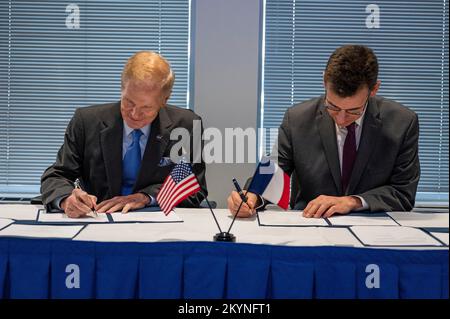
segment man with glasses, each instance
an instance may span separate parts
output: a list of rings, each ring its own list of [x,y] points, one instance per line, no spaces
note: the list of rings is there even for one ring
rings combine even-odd
[[[329,217],[335,214],[345,214],[356,210],[377,211],[405,211],[413,209],[420,172],[418,149],[419,123],[415,113],[397,102],[376,95],[380,85],[378,78],[378,63],[374,52],[368,47],[357,45],[346,45],[335,50],[329,59],[324,74],[325,95],[296,105],[287,110],[279,130],[278,143],[278,159],[280,167],[292,177],[291,206],[295,209],[302,209],[304,217]],[[248,193],[248,205],[243,205],[239,213],[239,217],[248,217],[265,204],[261,197]],[[232,192],[228,199],[228,206],[231,212],[235,213],[241,201],[238,193]]]
[[[180,141],[171,139],[171,131],[177,128],[185,128],[192,136],[194,120],[201,121],[200,117],[191,111],[166,104],[171,95],[175,77],[168,61],[160,55],[151,51],[140,51],[129,58],[123,69],[121,79],[121,101],[77,109],[66,130],[64,142],[58,153],[55,163],[44,172],[41,181],[41,190],[43,202],[49,210],[63,210],[70,218],[79,218],[96,212],[101,213],[126,212],[144,207],[157,205],[156,197],[175,164],[170,157],[172,147]],[[205,165],[203,161],[197,161],[192,168],[200,183],[202,191],[187,198],[178,205],[186,207],[198,207],[206,194]],[[191,160],[194,155],[191,147]]]

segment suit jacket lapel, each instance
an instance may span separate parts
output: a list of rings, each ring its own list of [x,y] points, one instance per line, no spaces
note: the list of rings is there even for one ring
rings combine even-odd
[[[137,191],[147,186],[146,183],[150,180],[154,173],[158,168],[159,163],[170,141],[170,130],[172,123],[164,106],[162,107],[157,117],[151,124],[151,130],[149,138],[148,138],[141,165],[137,181],[136,180],[134,191]]]
[[[333,120],[323,106],[318,112],[317,119],[320,136],[325,152],[329,168],[333,177],[334,182],[339,194],[343,193],[342,192],[341,177],[339,159],[339,155],[337,147],[337,143],[335,125]]]
[[[110,192],[110,197],[116,196],[121,194],[122,159],[122,149],[123,127],[123,122],[120,110],[120,102],[118,102],[117,106],[107,119],[103,121],[104,128],[100,132],[101,149],[102,149],[104,163],[106,171],[108,185]]]
[[[370,100],[365,116],[363,123],[362,131],[359,145],[356,159],[353,167],[352,174],[350,178],[348,190],[348,194],[353,194],[355,189],[358,184],[368,162],[375,148],[376,143],[380,133],[381,127],[381,121],[379,118],[379,109],[374,100]]]

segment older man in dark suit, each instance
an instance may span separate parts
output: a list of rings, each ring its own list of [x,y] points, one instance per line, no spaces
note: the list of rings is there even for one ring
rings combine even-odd
[[[355,210],[384,211],[400,210],[404,211],[413,209],[420,173],[418,150],[419,125],[416,113],[396,102],[376,95],[379,87],[377,58],[371,49],[357,45],[348,45],[337,49],[330,57],[324,74],[325,95],[296,105],[287,110],[279,130],[278,143],[278,159],[280,167],[286,172],[293,175],[291,206],[296,209],[303,209],[304,217],[329,217],[335,214],[345,214]],[[244,205],[239,213],[241,217],[251,216],[257,207],[263,205],[263,200],[254,194],[249,193],[249,205]],[[239,195],[234,191],[228,199],[228,207],[234,214],[241,201]]]
[[[69,217],[83,217],[94,209],[98,212],[124,212],[156,204],[156,196],[175,163],[170,161],[171,147],[180,142],[169,139],[171,131],[176,128],[183,128],[192,134],[194,120],[201,121],[200,117],[191,111],[167,105],[172,90],[174,75],[168,62],[161,56],[153,52],[141,51],[130,58],[124,68],[122,75],[122,94],[119,102],[77,109],[66,130],[64,143],[58,153],[56,162],[45,171],[41,180],[41,191],[44,204],[51,208],[64,210]],[[198,207],[206,193],[205,164],[200,160],[192,166],[203,191],[182,201],[181,206]],[[78,177],[83,182],[84,190],[74,188],[74,182]]]

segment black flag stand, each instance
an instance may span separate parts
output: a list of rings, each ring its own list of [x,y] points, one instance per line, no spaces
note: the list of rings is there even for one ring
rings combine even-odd
[[[244,202],[246,203],[247,202],[246,198],[247,192],[247,190],[244,195],[244,198],[245,200],[242,200],[235,215],[234,216],[227,232],[228,233],[230,232],[233,225]]]
[[[215,240],[213,241],[228,242],[234,242],[236,241],[236,237],[228,232],[223,232],[221,228],[213,211],[212,207],[204,193],[202,191],[202,193],[205,197],[205,199],[212,214],[216,224],[219,230],[219,233],[215,234],[213,238]]]
[[[214,213],[211,205],[208,199],[207,200],[207,196],[201,191],[199,192],[204,196],[208,206],[213,216],[215,222],[220,232],[222,232],[221,228]]]
[[[211,212],[215,222],[219,230],[219,233],[215,234],[213,238],[215,240],[213,241],[230,242],[234,242],[236,241],[236,237],[228,232],[223,232],[214,213],[211,205],[206,195],[201,190],[200,193],[204,196],[208,206]],[[198,183],[200,184],[196,175],[194,174],[196,178]]]
[[[241,204],[240,204],[236,213],[233,219],[227,232],[223,232],[219,233],[214,236],[214,241],[230,242],[234,242],[236,241],[236,237],[232,234],[231,235],[230,231],[235,220],[241,208],[244,201],[241,201]]]
[[[214,213],[211,205],[209,201],[203,192],[201,192],[203,196],[204,196],[208,206],[213,216],[215,222],[219,230],[219,233],[215,234],[213,238],[215,240],[213,241],[230,242],[234,242],[236,241],[236,237],[228,232],[223,232],[220,226]]]
[[[206,195],[202,190],[198,191],[204,196],[208,206],[211,212],[215,222],[219,230],[219,233],[215,234],[213,238],[215,240],[213,241],[228,242],[234,242],[236,241],[236,237],[232,234],[229,233],[231,226],[228,232],[223,232],[214,213],[211,205]],[[193,175],[194,175],[198,184],[201,185],[196,174],[194,173],[192,165],[191,166]],[[241,206],[239,206],[238,212],[240,211],[239,210]]]
[[[223,232],[220,226],[214,213],[211,205],[207,198],[203,192],[201,192],[205,198],[205,199],[212,214],[216,224],[219,230],[219,233],[215,234],[213,238],[215,240],[213,241],[228,242],[234,242],[236,241],[236,237],[228,232]]]

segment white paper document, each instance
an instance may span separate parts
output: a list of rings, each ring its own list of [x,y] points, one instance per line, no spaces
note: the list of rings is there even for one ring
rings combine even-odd
[[[268,244],[272,245],[293,246],[336,246],[359,247],[363,246],[347,228],[317,227],[259,227],[252,231],[242,232],[240,229],[232,230],[232,233],[237,237],[236,241],[240,243]]]
[[[353,215],[336,215],[329,218],[328,217],[328,221],[334,226],[399,226],[393,219],[388,216],[371,216],[369,213],[365,216],[357,215]]]
[[[328,223],[322,218],[306,218],[302,216],[303,211],[275,211],[267,210],[259,213],[259,221],[261,226],[328,226]]]
[[[440,243],[423,231],[419,229],[409,227],[393,226],[352,226],[350,228],[353,232],[365,245],[374,246],[442,246]]]
[[[432,232],[430,232],[433,236],[437,238],[442,242],[446,244],[448,247],[449,243],[449,233]]]
[[[22,237],[45,238],[61,238],[70,239],[74,237],[84,226],[74,226],[40,225],[27,225],[13,224],[0,231],[0,236],[15,237]]]
[[[348,228],[326,227],[317,227],[319,234],[327,241],[327,245],[332,246],[337,246],[358,247],[363,247],[363,246],[354,235],[350,232]]]
[[[404,226],[414,227],[431,228],[435,227],[440,228],[449,228],[449,213],[428,213],[422,212],[418,213],[414,212],[389,212],[387,213],[401,225]]]
[[[92,217],[72,218],[68,217],[65,213],[46,213],[41,211],[38,218],[38,223],[108,223],[109,221],[105,213],[99,213],[96,218]]]
[[[37,217],[39,209],[44,209],[43,205],[19,204],[0,204],[0,218],[4,218],[18,220],[31,220],[35,221]]]
[[[120,222],[155,222],[159,223],[172,222],[183,222],[182,218],[173,211],[166,216],[162,211],[145,211],[147,212],[139,211],[134,211],[124,214],[120,213],[115,213],[111,214],[112,218],[115,223]]]
[[[213,232],[204,232],[202,231],[196,232],[186,227],[185,223],[115,223],[111,224],[89,224],[73,240],[88,241],[113,242],[156,242],[179,241],[212,241]]]
[[[0,229],[2,229],[11,224],[15,221],[14,220],[8,219],[0,219]]]

